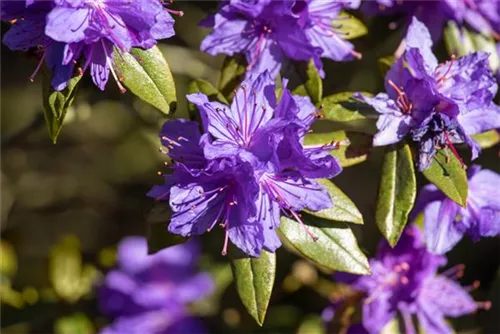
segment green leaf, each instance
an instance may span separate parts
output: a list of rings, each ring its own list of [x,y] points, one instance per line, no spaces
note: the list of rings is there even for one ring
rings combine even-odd
[[[497,50],[497,46],[496,42],[492,37],[488,37],[482,34],[473,32],[469,32],[472,42],[476,51],[481,51],[489,53],[489,57],[488,58],[491,69],[495,72],[500,68],[500,56]]]
[[[381,181],[379,188],[375,219],[379,229],[392,247],[396,245],[408,220],[408,216],[414,204],[416,196],[416,180],[411,150],[408,144],[402,143],[397,144],[399,145],[387,146],[382,167]]]
[[[262,250],[259,258],[255,258],[249,257],[237,250],[232,248],[232,254],[230,254],[231,262],[231,266],[236,285],[236,288],[244,306],[260,326],[262,326],[267,310],[273,287],[275,278],[276,266],[276,254]]]
[[[242,55],[238,55],[233,57],[225,57],[223,63],[219,81],[217,86],[219,91],[226,97],[231,100],[235,89],[239,86],[243,79],[246,72],[247,65],[245,60]]]
[[[356,274],[369,274],[370,272],[368,261],[366,257],[359,248],[355,237],[353,233],[345,223],[327,221],[304,214],[302,219],[305,225],[303,226],[298,222],[285,217],[281,217],[281,224],[279,230],[286,244],[289,244],[303,256],[319,265],[332,270],[336,270],[348,272]],[[315,236],[319,239],[315,240],[307,233],[305,227]]]
[[[169,204],[165,202],[158,202],[153,207],[146,217],[147,229],[147,236],[148,254],[153,254],[163,249],[179,244],[184,243],[187,239],[175,234],[168,232],[167,227],[170,221],[172,212]]]
[[[367,160],[368,155],[372,148],[372,143],[373,137],[367,134],[358,132],[332,131],[334,132],[320,133],[310,133],[305,136],[304,145],[307,146],[326,145],[334,141],[339,143],[338,148],[330,151],[329,153],[336,158],[342,167],[349,167],[358,164]]]
[[[453,54],[459,57],[464,56],[475,51],[471,38],[467,30],[460,30],[456,23],[452,21],[449,21],[444,31],[444,37],[445,45],[447,49],[449,54]]]
[[[71,78],[67,87],[61,91],[55,91],[51,84],[52,73],[51,70],[45,67],[43,74],[42,87],[44,115],[49,134],[54,144],[57,142],[57,139],[63,125],[64,119],[69,108],[73,103],[79,83],[83,75],[77,75]]]
[[[304,211],[311,215],[330,220],[345,222],[350,222],[356,224],[363,224],[363,219],[362,215],[354,204],[347,195],[344,194],[337,186],[327,179],[321,179],[317,181],[325,187],[329,194],[333,204],[331,208],[318,211],[315,212],[306,210]]]
[[[218,90],[209,82],[205,80],[201,79],[196,79],[189,84],[188,89],[188,94],[196,93],[200,92],[206,95],[210,101],[217,101],[227,105],[229,104],[223,94]],[[201,122],[201,119],[198,111],[195,105],[189,102],[188,108],[190,119]]]
[[[155,46],[147,50],[135,48],[129,53],[122,53],[114,57],[115,63],[122,77],[122,81],[128,88],[133,93],[141,99],[157,108],[166,114],[174,113],[177,105],[176,90],[174,80],[169,66],[163,55],[158,47]],[[114,52],[119,52],[116,48]]]
[[[323,93],[323,89],[322,80],[317,69],[312,60],[308,63],[306,72],[308,79],[304,84],[300,85],[294,89],[292,93],[295,95],[308,96],[310,97],[312,102],[315,104],[319,103],[321,101]]]
[[[366,35],[368,31],[367,27],[363,23],[363,22],[350,14],[346,12],[342,11],[335,20],[332,24],[336,33],[343,39],[348,40],[357,38]]]
[[[91,334],[96,332],[92,323],[85,314],[79,312],[71,315],[59,318],[55,321],[54,328],[54,332],[57,334]]]
[[[385,77],[386,74],[395,62],[395,57],[391,55],[392,56],[388,56],[384,57],[378,59],[378,64],[379,70],[382,76]]]
[[[423,175],[432,183],[438,187],[446,196],[465,208],[468,194],[468,185],[466,172],[459,161],[451,151],[448,148],[437,151],[430,166],[425,170],[423,171]]]
[[[301,323],[296,333],[299,334],[312,334],[310,333],[319,334],[325,334],[326,332],[325,324],[323,320],[319,315],[311,314],[306,317]]]
[[[479,134],[473,135],[472,138],[475,141],[479,144],[481,148],[485,149],[490,148],[494,146],[500,142],[500,133],[496,130],[492,130]]]

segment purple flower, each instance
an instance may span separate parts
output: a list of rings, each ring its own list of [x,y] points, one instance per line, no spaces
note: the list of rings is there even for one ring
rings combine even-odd
[[[443,254],[450,250],[461,240],[464,235],[470,236],[474,241],[478,241],[481,237],[492,237],[500,234],[500,175],[490,170],[481,170],[480,166],[474,165],[468,171],[469,189],[466,207],[462,207],[450,200],[433,185],[427,185],[420,193],[413,211],[413,217],[423,211],[425,226],[424,234],[428,248],[434,253]]]
[[[421,233],[417,226],[408,226],[404,232],[397,246],[393,248],[384,240],[380,245],[376,257],[370,261],[372,274],[368,276],[357,276],[349,274],[340,274],[336,276],[339,281],[349,284],[356,291],[363,292],[362,305],[362,325],[368,333],[378,333],[393,319],[400,313],[404,322],[406,333],[413,334],[417,333],[411,317],[416,316],[419,323],[426,333],[453,333],[444,317],[457,317],[475,312],[478,308],[489,308],[490,302],[477,303],[471,298],[466,289],[461,287],[454,279],[460,277],[464,266],[457,266],[441,274],[437,274],[438,268],[446,264],[446,257],[429,253],[423,243]]]
[[[181,245],[174,246],[163,250],[153,255],[147,255],[147,243],[145,239],[140,237],[129,237],[122,240],[118,248],[118,268],[107,274],[102,285],[99,290],[99,300],[101,311],[115,321],[102,331],[103,334],[126,333],[130,334],[151,333],[201,333],[205,331],[200,321],[190,316],[186,308],[188,304],[202,299],[210,294],[215,287],[209,274],[198,272],[196,262],[199,255],[199,245],[193,240]]]
[[[381,93],[373,98],[357,94],[358,98],[369,104],[381,114],[377,123],[378,132],[374,138],[374,146],[381,146],[395,143],[409,135],[419,148],[418,170],[422,171],[428,167],[437,149],[449,147],[460,160],[453,144],[458,143],[466,143],[472,150],[472,159],[476,158],[481,149],[469,136],[500,127],[500,107],[492,103],[498,87],[489,68],[487,54],[480,51],[440,65],[432,52],[432,42],[428,29],[420,22],[415,17],[408,30],[405,53],[395,63],[386,75],[386,93]]]
[[[198,235],[210,230],[219,222],[226,232],[223,251],[225,255],[229,240],[249,255],[259,256],[262,247],[273,252],[281,245],[275,231],[279,224],[280,210],[302,222],[297,212],[305,208],[315,211],[331,207],[331,200],[325,189],[313,179],[330,178],[341,172],[341,167],[328,151],[335,147],[336,143],[315,147],[307,147],[302,144],[303,138],[317,115],[316,111],[309,98],[293,96],[285,85],[280,102],[276,101],[274,80],[265,72],[254,79],[245,80],[236,94],[230,107],[217,102],[212,102],[202,93],[187,95],[188,100],[197,106],[201,115],[204,133],[200,134],[196,123],[183,120],[175,120],[166,122],[161,134],[163,142],[169,149],[168,155],[174,160],[172,175],[167,176],[165,185],[153,187],[148,195],[160,200],[169,198],[173,213],[169,228],[170,232],[185,236]]]
[[[41,50],[41,56],[54,71],[52,82],[54,89],[61,90],[65,88],[73,75],[76,63],[82,62],[78,72],[85,72],[89,67],[94,83],[103,91],[111,72],[121,90],[126,91],[120,83],[119,73],[115,73],[113,58],[116,53],[128,53],[133,46],[148,49],[155,45],[157,40],[174,36],[173,20],[168,11],[182,14],[165,8],[160,0],[131,1],[121,0],[66,0],[44,1],[31,0],[33,1],[2,1],[2,15],[5,6],[10,15],[2,16],[2,20],[18,19],[4,38],[4,43],[14,50],[24,50],[39,46]]]
[[[341,9],[345,7],[354,7],[359,6],[359,1],[326,1],[318,0],[296,1],[280,1],[260,0],[251,2],[238,0],[233,0],[223,4],[216,15],[212,18],[207,26],[213,27],[213,31],[204,39],[200,49],[213,55],[222,53],[231,56],[240,53],[244,53],[248,63],[249,75],[258,74],[267,70],[273,78],[277,75],[283,62],[287,59],[302,61],[313,60],[321,75],[324,76],[320,57],[324,57],[339,61],[351,59],[361,55],[353,50],[352,44],[342,39],[342,35],[337,31],[341,23],[336,21]]]

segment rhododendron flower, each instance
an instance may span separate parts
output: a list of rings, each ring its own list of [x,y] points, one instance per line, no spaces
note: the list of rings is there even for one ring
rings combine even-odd
[[[433,252],[441,254],[450,250],[466,235],[477,241],[482,237],[492,237],[500,234],[500,175],[490,170],[481,170],[480,166],[474,165],[468,169],[468,194],[466,208],[462,207],[449,199],[439,190],[434,185],[430,184],[424,187],[419,194],[414,210],[413,216],[423,211],[425,227],[425,238],[429,249]]]
[[[337,18],[342,8],[348,7],[353,8],[359,6],[359,1],[326,1],[318,0],[296,1],[280,1],[260,0],[251,2],[238,0],[233,0],[223,4],[216,15],[205,21],[206,25],[214,29],[203,41],[200,49],[213,55],[222,53],[231,56],[241,53],[245,54],[248,64],[248,75],[256,75],[267,70],[273,78],[278,74],[282,64],[287,59],[302,61],[313,60],[321,75],[324,76],[320,57],[324,57],[339,61],[348,60],[355,57],[359,58],[360,54],[353,50],[353,45],[343,39],[342,33],[338,31],[342,21],[337,22]]]
[[[190,303],[198,301],[212,293],[214,289],[214,283],[208,274],[197,272],[197,262],[199,255],[199,245],[193,240],[181,245],[173,246],[162,250],[152,255],[147,255],[147,241],[141,237],[127,237],[120,242],[117,255],[118,267],[107,274],[98,294],[101,311],[115,321],[103,329],[102,334],[117,334],[128,333],[133,334],[202,333],[206,332],[203,326],[199,320],[190,316],[187,307]]]
[[[488,55],[480,51],[440,65],[431,50],[432,42],[426,26],[414,18],[406,37],[406,51],[395,63],[388,72],[385,79],[387,93],[381,93],[372,98],[357,94],[358,98],[369,104],[381,115],[377,123],[378,132],[374,138],[374,145],[378,146],[392,144],[398,142],[408,135],[416,142],[419,148],[418,170],[422,171],[428,167],[437,149],[449,147],[457,157],[461,161],[454,147],[455,143],[465,143],[471,148],[473,160],[477,157],[480,149],[470,136],[500,127],[500,107],[492,102],[498,87],[488,65]]]
[[[438,268],[446,264],[446,257],[429,253],[423,241],[421,233],[417,226],[409,226],[403,233],[398,244],[393,249],[384,239],[380,245],[376,257],[370,261],[371,275],[365,276],[358,276],[350,274],[339,273],[336,277],[338,281],[349,284],[353,290],[363,293],[362,302],[362,328],[358,328],[358,332],[379,333],[388,323],[400,314],[404,322],[405,333],[413,334],[418,333],[411,318],[415,316],[425,333],[447,334],[453,332],[444,318],[449,317],[457,317],[472,313],[481,308],[490,308],[490,302],[475,302],[468,293],[469,288],[462,288],[455,279],[461,276],[463,266],[454,267],[441,274],[437,274]]]
[[[173,174],[167,177],[164,185],[154,187],[148,195],[160,200],[169,199],[173,213],[169,228],[170,232],[188,236],[201,234],[212,229],[218,222],[227,230],[222,254],[226,253],[229,240],[249,255],[258,256],[262,248],[273,252],[281,245],[275,231],[279,224],[280,211],[302,223],[300,216],[297,212],[305,208],[315,211],[331,207],[332,203],[328,193],[315,179],[333,177],[341,171],[340,165],[328,152],[339,143],[309,147],[302,144],[304,136],[318,114],[308,98],[293,96],[285,85],[280,102],[276,101],[274,80],[265,72],[256,78],[244,81],[236,93],[231,106],[209,101],[206,95],[199,93],[186,96],[200,111],[204,133],[202,136],[194,122],[175,120],[165,123],[161,137],[170,150],[168,154],[174,159]]]

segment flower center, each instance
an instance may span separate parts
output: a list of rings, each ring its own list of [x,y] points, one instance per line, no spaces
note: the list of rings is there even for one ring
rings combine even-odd
[[[409,100],[406,94],[403,90],[403,89],[397,86],[393,81],[389,79],[388,82],[391,87],[395,90],[398,95],[398,97],[396,101],[396,103],[401,110],[404,114],[410,114],[412,110],[413,106],[413,105]]]

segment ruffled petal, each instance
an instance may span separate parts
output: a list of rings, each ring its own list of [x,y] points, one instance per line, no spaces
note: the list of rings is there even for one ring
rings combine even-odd
[[[73,43],[85,40],[86,36],[86,31],[90,26],[91,8],[67,8],[58,6],[49,13],[47,17],[47,24],[45,30],[46,35],[56,41],[67,43]]]

